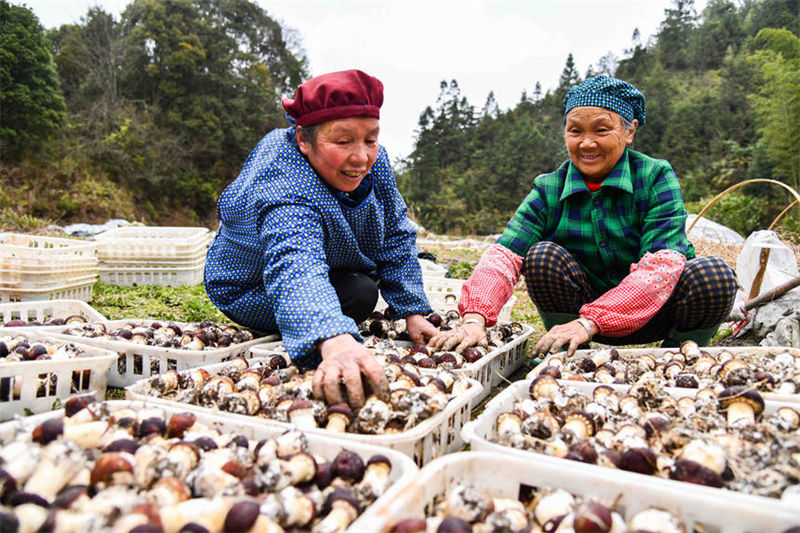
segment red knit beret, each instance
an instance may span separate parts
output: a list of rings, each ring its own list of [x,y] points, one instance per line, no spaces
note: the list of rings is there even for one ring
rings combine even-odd
[[[359,70],[351,70],[329,73],[312,78],[299,86],[293,100],[283,98],[282,103],[285,110],[298,126],[305,127],[336,119],[359,116],[380,118],[379,110],[383,102],[383,85],[381,81]]]

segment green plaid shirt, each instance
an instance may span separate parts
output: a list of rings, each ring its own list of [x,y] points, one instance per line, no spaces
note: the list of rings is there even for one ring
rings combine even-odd
[[[654,159],[628,148],[594,194],[590,193],[582,173],[568,160],[552,173],[535,177],[533,189],[519,207],[498,242],[521,257],[525,257],[530,247],[538,241],[552,241],[568,249],[586,272],[595,289],[603,293],[616,286],[629,274],[631,264],[637,262],[646,253],[666,249],[676,250],[689,259],[695,258],[695,252],[685,233],[686,213],[678,180],[668,161]]]

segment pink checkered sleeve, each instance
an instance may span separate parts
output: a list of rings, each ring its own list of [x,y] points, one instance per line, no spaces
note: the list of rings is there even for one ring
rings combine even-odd
[[[459,312],[463,315],[467,313],[477,313],[483,316],[488,327],[496,324],[498,316],[502,308],[512,295],[514,286],[520,277],[523,259],[500,244],[494,244],[484,253],[469,279],[463,286],[459,303]]]
[[[620,337],[635,332],[647,323],[669,299],[681,275],[687,259],[679,252],[665,249],[652,253],[646,253],[639,262],[631,265],[630,274],[624,278],[618,286],[608,291],[593,302],[583,305],[579,311],[580,315],[591,320],[597,324],[602,335],[610,337]]]

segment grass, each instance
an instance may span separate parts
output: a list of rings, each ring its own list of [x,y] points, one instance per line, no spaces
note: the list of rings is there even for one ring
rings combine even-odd
[[[208,297],[202,284],[188,287],[164,287],[151,285],[127,287],[97,283],[94,287],[93,295],[89,304],[110,319],[149,318],[182,322],[198,322],[206,320],[221,323],[227,323],[231,321],[215,307]]]

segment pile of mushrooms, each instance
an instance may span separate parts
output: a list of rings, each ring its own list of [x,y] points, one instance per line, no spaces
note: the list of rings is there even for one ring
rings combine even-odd
[[[64,361],[88,355],[85,350],[70,342],[46,340],[32,340],[27,335],[0,336],[0,365],[5,363],[55,361]],[[23,379],[16,377],[1,377],[0,382],[0,399],[6,400],[19,398],[22,392]],[[54,395],[56,391],[56,375],[52,373],[43,373],[34,379],[38,379],[37,396]]]
[[[27,321],[20,319],[15,319],[8,321],[4,324],[4,327],[23,327],[46,326],[61,326],[66,324],[81,323],[86,323],[88,320],[83,314],[73,314],[65,317],[47,317],[42,321],[32,320],[34,321]]]
[[[429,369],[459,369],[468,364],[477,362],[491,351],[502,347],[518,338],[523,332],[523,326],[518,323],[499,324],[487,329],[488,348],[478,346],[467,348],[463,354],[452,351],[436,351],[423,344],[411,344],[404,319],[393,320],[386,318],[381,312],[374,312],[372,317],[359,326],[365,345],[375,350],[375,354],[384,365],[391,363],[414,366]],[[446,331],[461,325],[461,317],[457,311],[450,311],[443,316],[434,312],[426,318],[441,331]]]
[[[214,376],[201,367],[180,373],[173,371],[151,378],[147,383],[145,394],[179,402],[208,407],[239,414],[268,418],[293,424],[301,429],[324,428],[331,431],[370,434],[395,433],[404,431],[443,410],[451,399],[463,393],[471,382],[443,370],[435,375],[422,376],[412,367],[390,364],[384,367],[390,386],[390,398],[380,398],[375,393],[367,396],[364,406],[355,411],[345,404],[330,405],[314,398],[312,387],[313,371],[302,371],[292,365],[286,353],[275,353],[266,363],[251,367],[247,359],[235,358]]]
[[[234,531],[282,532],[287,531],[342,532],[387,489],[392,465],[385,455],[375,455],[366,460],[354,452],[342,449],[336,456],[322,457],[309,451],[307,438],[295,429],[277,437],[256,442],[235,434],[225,434],[198,421],[194,413],[168,415],[156,408],[108,410],[107,405],[78,397],[66,405],[66,416],[53,417],[32,429],[20,420],[18,430],[0,448],[0,531],[119,531],[123,532]]]
[[[85,351],[72,343],[62,341],[44,340],[32,340],[26,335],[6,335],[0,337],[0,364],[24,361],[63,360],[72,359],[84,355]]]
[[[779,498],[797,498],[797,485],[800,480],[800,416],[796,409],[786,406],[769,415],[764,414],[764,402],[758,392],[742,386],[729,387],[718,393],[712,389],[701,389],[695,397],[674,398],[655,380],[639,381],[627,394],[619,393],[606,385],[597,386],[592,393],[585,394],[547,375],[540,375],[531,382],[528,395],[517,399],[512,409],[498,414],[492,441],[505,445],[573,460],[715,487],[722,487],[750,494]]]
[[[800,358],[789,351],[782,351],[770,353],[763,351],[750,353],[742,352],[734,354],[728,350],[709,351],[703,350],[693,341],[685,341],[678,351],[661,351],[650,354],[630,355],[612,348],[577,352],[569,357],[559,354],[550,357],[540,372],[561,379],[582,380],[607,384],[634,384],[642,380],[657,379],[666,386],[685,388],[711,388],[719,392],[730,386],[744,386],[766,392],[781,394],[800,394]]]
[[[527,489],[518,499],[494,497],[478,487],[456,482],[441,498],[433,508],[432,515],[425,519],[412,518],[403,520],[393,526],[391,533],[468,533],[517,532],[521,531],[540,532],[594,532],[657,531],[663,533],[682,533],[686,530],[680,519],[669,512],[655,508],[648,508],[636,513],[626,522],[622,516],[614,510],[614,505],[594,498],[577,497],[563,489],[538,489],[522,486]]]
[[[117,341],[122,341],[164,348],[176,348],[188,350],[201,350],[223,348],[228,346],[253,340],[254,336],[251,331],[232,325],[219,325],[212,322],[206,322],[186,324],[182,327],[173,322],[165,324],[155,321],[147,325],[131,322],[110,330],[101,322],[82,323],[72,322],[60,333],[79,337],[100,338]]]

